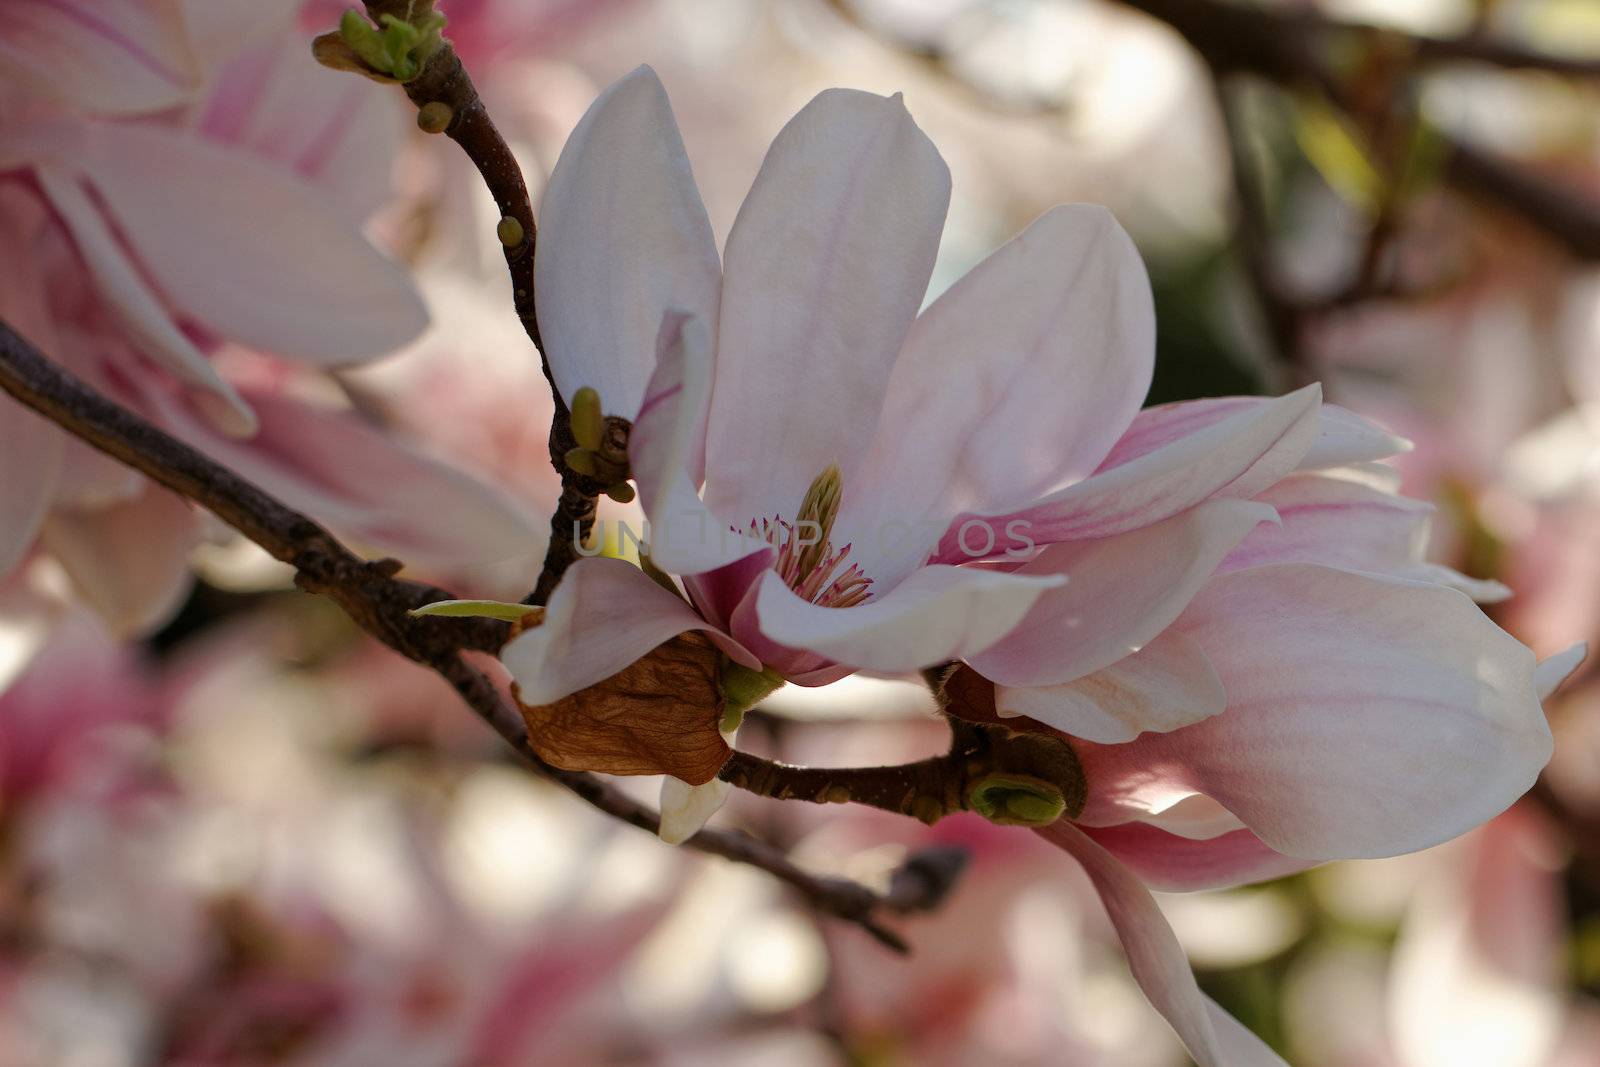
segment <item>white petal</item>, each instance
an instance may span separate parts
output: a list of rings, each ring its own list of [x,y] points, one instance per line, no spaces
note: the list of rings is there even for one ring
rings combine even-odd
[[[831,464],[838,464],[849,487],[878,420],[891,370],[928,285],[949,198],[949,173],[937,151],[909,116],[900,99],[835,88],[817,96],[777,135],[727,241],[717,371],[707,439],[707,499],[715,512],[740,524],[777,513],[792,518],[809,484]]]
[[[660,801],[660,818],[659,836],[664,842],[674,845],[681,844],[700,831],[714,814],[722,807],[733,787],[728,783],[716,778],[700,786],[691,786],[679,779],[667,775],[663,780]]]
[[[1055,207],[973,269],[920,315],[891,376],[883,414],[851,514],[840,515],[844,541],[863,541],[847,531],[855,514],[863,524],[930,519],[940,530],[962,510],[991,512],[1026,505],[1053,488],[1091,475],[1127,427],[1147,392],[1153,367],[1155,322],[1148,279],[1137,250],[1110,213],[1093,204]],[[871,567],[875,574],[893,572],[891,565]]]
[[[1139,650],[1106,668],[1070,682],[1031,688],[996,687],[996,708],[1001,716],[1027,716],[1075,737],[1106,744],[1126,742],[1145,731],[1167,732],[1222,712],[1226,706],[1226,694],[1219,678],[1199,645],[1171,627]]]
[[[610,87],[594,102],[567,141],[542,197],[535,267],[540,327],[557,387],[568,401],[581,386],[596,388],[606,413],[631,418],[638,412],[655,362],[657,337],[664,314],[674,308],[697,316],[710,329],[717,321],[721,274],[715,243],[664,88],[650,67],[640,67]]]
[[[970,662],[983,676],[1005,686],[1045,686],[1071,681],[1104,669],[1143,647],[1175,620],[1224,559],[1256,524],[1275,518],[1271,507],[1251,501],[1214,500],[1155,525],[1100,540],[1069,542],[1053,546],[1017,572],[1023,575],[1068,575],[1069,583],[1042,596],[1024,621],[1013,632]]]
[[[941,662],[968,657],[991,645],[1018,624],[1041,594],[1065,581],[1054,575],[1029,577],[971,568],[934,566],[920,569],[884,595],[849,608],[820,607],[799,598],[774,571],[763,575],[755,604],[762,634],[780,645],[812,651],[857,669],[887,673],[911,672]]]

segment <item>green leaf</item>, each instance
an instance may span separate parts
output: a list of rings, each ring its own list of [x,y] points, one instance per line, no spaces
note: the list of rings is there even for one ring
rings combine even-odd
[[[529,614],[542,610],[526,604],[486,600],[474,600],[460,599],[434,602],[409,611],[414,616],[469,617],[484,617],[513,622],[519,622]]]

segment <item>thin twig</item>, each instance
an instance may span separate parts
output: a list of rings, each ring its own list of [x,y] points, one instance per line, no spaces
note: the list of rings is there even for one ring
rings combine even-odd
[[[492,119],[468,72],[447,40],[425,63],[419,75],[403,84],[406,94],[419,110],[430,105],[448,107],[449,121],[442,132],[456,142],[475,166],[504,219],[515,224],[503,226],[500,237],[511,282],[514,306],[526,333],[540,353],[541,367],[552,388],[554,411],[548,441],[550,461],[562,479],[562,490],[550,523],[550,536],[541,573],[527,603],[544,605],[565,571],[579,556],[577,546],[587,539],[594,525],[598,496],[606,489],[604,483],[569,469],[564,458],[577,444],[571,430],[569,410],[555,384],[538,325],[534,276],[537,230],[530,197],[520,165]],[[365,6],[375,22],[382,15],[423,18],[433,6],[408,0],[368,0]]]
[[[52,363],[10,326],[0,321],[0,389],[79,438],[210,511],[278,559],[295,567],[300,588],[332,597],[361,629],[411,660],[433,669],[448,681],[473,711],[543,775],[557,782],[600,811],[652,833],[659,829],[659,815],[593,775],[550,767],[531,750],[520,714],[506,702],[486,676],[462,657],[462,650],[496,651],[508,635],[505,624],[486,620],[410,616],[409,609],[452,596],[443,590],[394,578],[401,565],[395,560],[364,561],[317,524],[237,474],[99,394]],[[704,829],[685,846],[757,867],[785,881],[820,910],[861,926],[884,944],[903,950],[905,943],[873,917],[880,910],[908,910],[907,905],[849,881],[813,875],[797,867],[782,852],[744,834]]]

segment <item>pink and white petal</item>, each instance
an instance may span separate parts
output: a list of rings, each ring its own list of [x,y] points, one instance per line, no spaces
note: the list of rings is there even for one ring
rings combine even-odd
[[[372,180],[375,174],[387,174],[404,138],[406,123],[402,110],[391,106],[394,102],[359,79],[321,67],[310,55],[299,32],[269,32],[280,27],[268,27],[263,39],[233,56],[213,76],[195,120],[197,132],[207,140],[237,146],[304,177],[321,188],[357,220],[369,218],[394,197],[389,182]],[[239,33],[236,19],[247,12],[236,9],[227,22],[234,35]]]
[[[9,0],[0,27],[0,79],[29,93],[92,112],[128,114],[166,109],[182,103],[201,86],[200,69],[184,29],[182,7],[176,0],[121,0],[109,3],[92,0]]]
[[[546,533],[543,520],[503,492],[382,432],[351,411],[320,407],[282,394],[250,391],[245,394],[261,421],[258,435],[245,442],[219,433],[179,399],[149,390],[145,397],[165,428],[270,492],[345,536],[417,565],[449,567],[518,559],[541,550]]]
[[[591,107],[569,137],[543,193],[535,266],[541,329],[556,386],[567,400],[585,385],[598,390],[605,413],[632,419],[640,408],[656,357],[656,344],[663,316],[670,308],[687,311],[713,330],[718,318],[721,271],[714,239],[665,90],[653,70],[643,65],[608,88]]]
[[[9,402],[0,413],[0,576],[4,576],[29,553],[57,494],[64,436],[55,426],[30,410]]]
[[[1252,406],[1121,465],[1103,468],[1090,478],[1050,495],[1037,505],[1011,515],[1008,521],[1020,521],[1033,541],[1043,544],[1072,540],[1107,537],[1157,523],[1212,497],[1231,499],[1252,497],[1295,469],[1315,435],[1320,397],[1320,387],[1313,385],[1276,400]],[[946,561],[958,549],[959,524],[940,543],[939,558]]]
[[[648,550],[652,563],[669,573],[687,575],[707,573],[769,547],[757,538],[747,541],[743,533],[716,519],[700,498],[691,465],[701,448],[711,388],[711,346],[703,320],[670,310],[661,324],[656,367],[629,436],[629,458],[648,526]]]
[[[1153,366],[1155,322],[1149,283],[1140,255],[1113,216],[1099,206],[1078,204],[1053,208],[963,277],[916,319],[891,376],[876,437],[863,471],[861,487],[839,518],[842,540],[872,544],[865,532],[892,519],[915,523],[932,516],[940,529],[961,511],[992,511],[1023,506],[1054,488],[1091,475],[1135,415],[1149,386]],[[871,567],[886,576],[920,559]],[[1026,447],[1018,447],[1018,430],[1026,436]]]
[[[1129,429],[1100,466],[1102,471],[1123,465],[1223,421],[1274,403],[1271,398],[1235,396],[1172,403],[1144,409],[1135,417]],[[1335,404],[1321,405],[1316,436],[1300,462],[1300,469],[1311,470],[1374,462],[1411,449],[1411,444],[1371,421]]]
[[[908,114],[901,100],[840,88],[821,93],[789,122],[775,139],[730,232],[726,248],[718,368],[707,435],[707,499],[715,512],[741,522],[779,514],[792,517],[811,481],[833,463],[851,486],[877,423],[892,369],[927,289],[950,196],[949,172],[934,146]]]
[[[388,353],[418,335],[427,323],[427,310],[406,272],[367,241],[359,223],[310,182],[238,150],[231,150],[172,129],[136,124],[106,124],[92,128],[79,163],[137,257],[176,309],[218,336],[252,347],[333,367]]]
[[[1509,599],[1515,594],[1511,587],[1497,580],[1473,578],[1445,565],[1423,561],[1397,568],[1391,572],[1394,576],[1417,581],[1431,582],[1461,592],[1478,604],[1497,604]]]
[[[1158,891],[1183,892],[1225,888],[1265,881],[1307,869],[1317,862],[1285,856],[1270,849],[1249,829],[1235,829],[1210,838],[1189,838],[1141,821],[1100,828],[1086,828],[1082,831],[1130,868],[1144,884]]]
[[[179,328],[132,261],[77,177],[53,166],[39,166],[36,171],[43,190],[64,221],[98,289],[142,352],[186,383],[213,394],[225,403],[220,410],[226,430],[242,435],[253,433],[256,427],[255,417],[230,383],[223,380],[197,346]]]
[[[191,586],[189,559],[202,537],[202,518],[187,502],[167,490],[151,485],[139,497],[113,506],[91,510],[61,509],[51,514],[42,531],[42,545],[66,570],[79,599],[92,608],[116,637],[127,638],[150,632],[170,619],[181,605]]]
[[[1290,475],[1254,497],[1276,508],[1281,523],[1256,528],[1221,566],[1224,571],[1275,562],[1308,562],[1378,573],[1397,574],[1420,563],[1426,547],[1428,527],[1434,509],[1431,505],[1345,478],[1314,472]]]
[[[520,700],[529,705],[546,705],[601,681],[633,663],[660,644],[684,632],[712,629],[686,602],[655,583],[638,568],[622,560],[597,557],[579,560],[569,568],[547,605],[543,622],[517,636],[503,648],[500,658],[518,684]],[[756,669],[761,665],[746,655],[740,661]]]
[[[1220,679],[1198,643],[1170,627],[1138,650],[1105,668],[1069,682],[1035,687],[996,686],[996,710],[1001,717],[1026,716],[1077,738],[1104,744],[1129,742],[1144,731],[1167,732],[1223,712],[1227,698]]]
[[[658,835],[664,842],[674,845],[681,844],[700,831],[725,802],[732,789],[729,783],[716,779],[699,786],[692,786],[672,776],[663,779],[660,800],[660,822]]]
[[[1106,538],[1053,545],[1016,572],[1018,576],[1065,575],[1070,581],[1040,597],[1027,616],[1010,634],[968,661],[985,677],[1007,688],[1048,686],[1079,679],[1108,667],[1142,648],[1175,621],[1223,560],[1257,524],[1275,518],[1271,507],[1249,500],[1214,500],[1153,525]]]
[[[1059,575],[1015,575],[979,569],[933,566],[919,569],[887,593],[849,608],[820,607],[797,596],[774,571],[765,573],[756,593],[755,609],[762,635],[781,646],[806,650],[856,669],[889,673],[905,673],[942,662],[971,657],[1003,637],[1023,619],[1041,595],[1065,582]]]
[[[1147,889],[1124,864],[1071,823],[1063,820],[1036,832],[1076,858],[1089,876],[1124,947],[1132,973],[1152,1005],[1166,1018],[1200,1067],[1288,1067],[1283,1060],[1200,991],[1181,945]]]
[[[1107,798],[1157,809],[1183,792],[1201,792],[1222,803],[1277,852],[1317,860],[1389,856],[1425,848],[1460,834],[1499,813],[1531,786],[1553,747],[1534,684],[1533,653],[1491,623],[1464,595],[1442,587],[1306,564],[1275,564],[1216,577],[1182,619],[1185,632],[1203,645],[1229,694],[1226,712],[1189,727],[1115,746],[1081,745],[1078,755],[1104,806]]]

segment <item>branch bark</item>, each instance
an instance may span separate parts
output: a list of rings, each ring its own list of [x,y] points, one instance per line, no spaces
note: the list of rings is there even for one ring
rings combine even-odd
[[[448,109],[448,122],[441,131],[454,141],[474,164],[504,220],[499,231],[517,315],[527,335],[540,354],[541,366],[551,387],[555,408],[548,439],[549,459],[562,480],[562,490],[550,522],[549,540],[540,575],[527,603],[544,605],[567,568],[580,557],[576,548],[589,536],[595,521],[598,499],[606,484],[568,468],[564,458],[577,444],[571,430],[569,410],[555,383],[539,330],[534,279],[537,232],[531,201],[520,165],[493,121],[469,74],[447,38],[414,78],[402,84],[407,95],[420,112],[428,107]],[[411,0],[370,0],[364,5],[374,22],[383,14],[421,19],[431,10],[431,3],[418,4]]]
[[[355,555],[327,530],[243,478],[131,412],[116,405],[59,368],[6,323],[0,321],[0,389],[70,433],[213,513],[278,559],[296,568],[296,584],[306,591],[331,596],[361,629],[407,658],[435,670],[451,684],[466,704],[536,770],[604,813],[654,834],[659,828],[658,814],[591,774],[558,769],[547,764],[530,748],[522,718],[484,673],[466,660],[462,651],[495,652],[508,637],[507,625],[493,620],[411,616],[410,609],[453,596],[443,589],[395,578],[402,565],[396,560],[366,561]],[[916,909],[853,882],[814,875],[796,866],[779,850],[741,833],[704,829],[684,846],[755,866],[785,881],[819,910],[856,924],[886,945],[904,952],[905,942],[875,918],[879,912]]]

